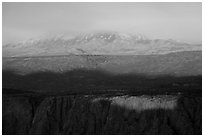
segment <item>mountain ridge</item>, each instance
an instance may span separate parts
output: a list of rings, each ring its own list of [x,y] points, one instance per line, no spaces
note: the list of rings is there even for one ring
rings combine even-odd
[[[66,39],[62,37],[48,38],[46,39],[32,40],[25,42],[14,44],[8,44],[3,46],[3,57],[10,57],[33,56],[44,56],[51,55],[49,56],[62,55],[69,55],[73,54],[78,55],[148,55],[161,54],[165,54],[173,52],[186,51],[198,51],[202,50],[201,44],[190,44],[184,43],[169,39],[168,40],[158,39],[151,40],[142,35],[132,35],[123,33],[109,32],[105,32],[101,33],[92,33],[82,34],[77,36],[73,38]]]

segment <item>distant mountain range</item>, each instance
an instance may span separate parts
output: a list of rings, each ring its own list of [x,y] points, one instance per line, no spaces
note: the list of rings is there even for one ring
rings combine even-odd
[[[165,40],[159,39],[151,40],[141,35],[135,35],[123,34],[115,32],[103,32],[101,33],[94,33],[79,35],[73,38],[68,39],[62,38],[64,37],[59,38],[41,39],[35,40],[31,40],[14,44],[9,44],[3,45],[3,57],[16,57],[39,56],[48,56],[69,55],[148,55],[165,54],[173,52],[188,51],[201,51],[203,45],[199,44],[193,44],[195,45],[180,42],[173,40]]]
[[[174,88],[179,89],[193,87],[193,90],[201,87],[202,63],[202,45],[193,45],[172,40],[160,40],[162,39],[152,40],[148,39],[141,35],[128,35],[117,33],[112,33],[97,33],[80,35],[72,39],[58,38],[35,40],[28,41],[16,44],[8,44],[3,46],[2,74],[3,80],[3,87],[7,88],[27,90],[31,91],[48,92],[52,91],[56,93],[63,91],[74,92],[78,92],[82,90],[101,92],[101,90],[129,89],[134,90],[135,88],[148,89],[154,89],[154,90],[162,88],[167,89]]]

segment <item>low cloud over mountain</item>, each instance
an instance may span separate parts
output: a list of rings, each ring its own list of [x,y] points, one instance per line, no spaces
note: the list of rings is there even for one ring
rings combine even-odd
[[[8,44],[3,46],[3,57],[7,57],[34,56],[45,56],[66,55],[96,55],[140,55],[161,54],[165,54],[173,52],[186,51],[197,51],[202,49],[201,44],[193,45],[172,40],[166,40],[158,39],[152,40],[147,38],[142,35],[123,34],[115,32],[102,32],[100,33],[96,33],[82,34],[77,36],[73,38],[67,39],[62,37],[58,38],[41,39],[35,40],[31,40],[14,44]]]

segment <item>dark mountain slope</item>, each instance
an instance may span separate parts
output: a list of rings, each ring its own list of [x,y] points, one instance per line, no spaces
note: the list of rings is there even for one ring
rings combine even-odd
[[[3,71],[2,76],[3,76],[2,83],[3,88],[21,89],[22,90],[38,92],[51,92],[55,94],[59,94],[64,93],[68,94],[87,93],[91,94],[114,93],[119,93],[123,92],[127,93],[144,94],[153,94],[171,92],[200,92],[201,90],[202,77],[200,75],[196,76],[186,76],[178,77],[169,75],[151,76],[143,74],[125,74],[115,75],[101,71],[93,70],[75,69],[77,70],[68,71],[64,73],[42,72],[35,73],[24,75],[19,75],[14,72],[10,71]]]

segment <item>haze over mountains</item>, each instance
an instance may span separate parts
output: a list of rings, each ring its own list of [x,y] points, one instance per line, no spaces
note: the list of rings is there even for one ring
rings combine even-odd
[[[161,54],[165,54],[173,52],[188,51],[199,51],[202,49],[201,44],[193,44],[195,45],[180,42],[173,40],[166,40],[158,39],[152,40],[145,37],[141,35],[123,34],[115,32],[102,32],[100,33],[91,33],[87,34],[79,35],[73,38],[67,39],[63,38],[55,38],[45,39],[33,40],[22,42],[15,44],[7,44],[3,46],[3,57],[15,57],[38,56],[47,56],[70,55],[125,55],[144,55]]]

